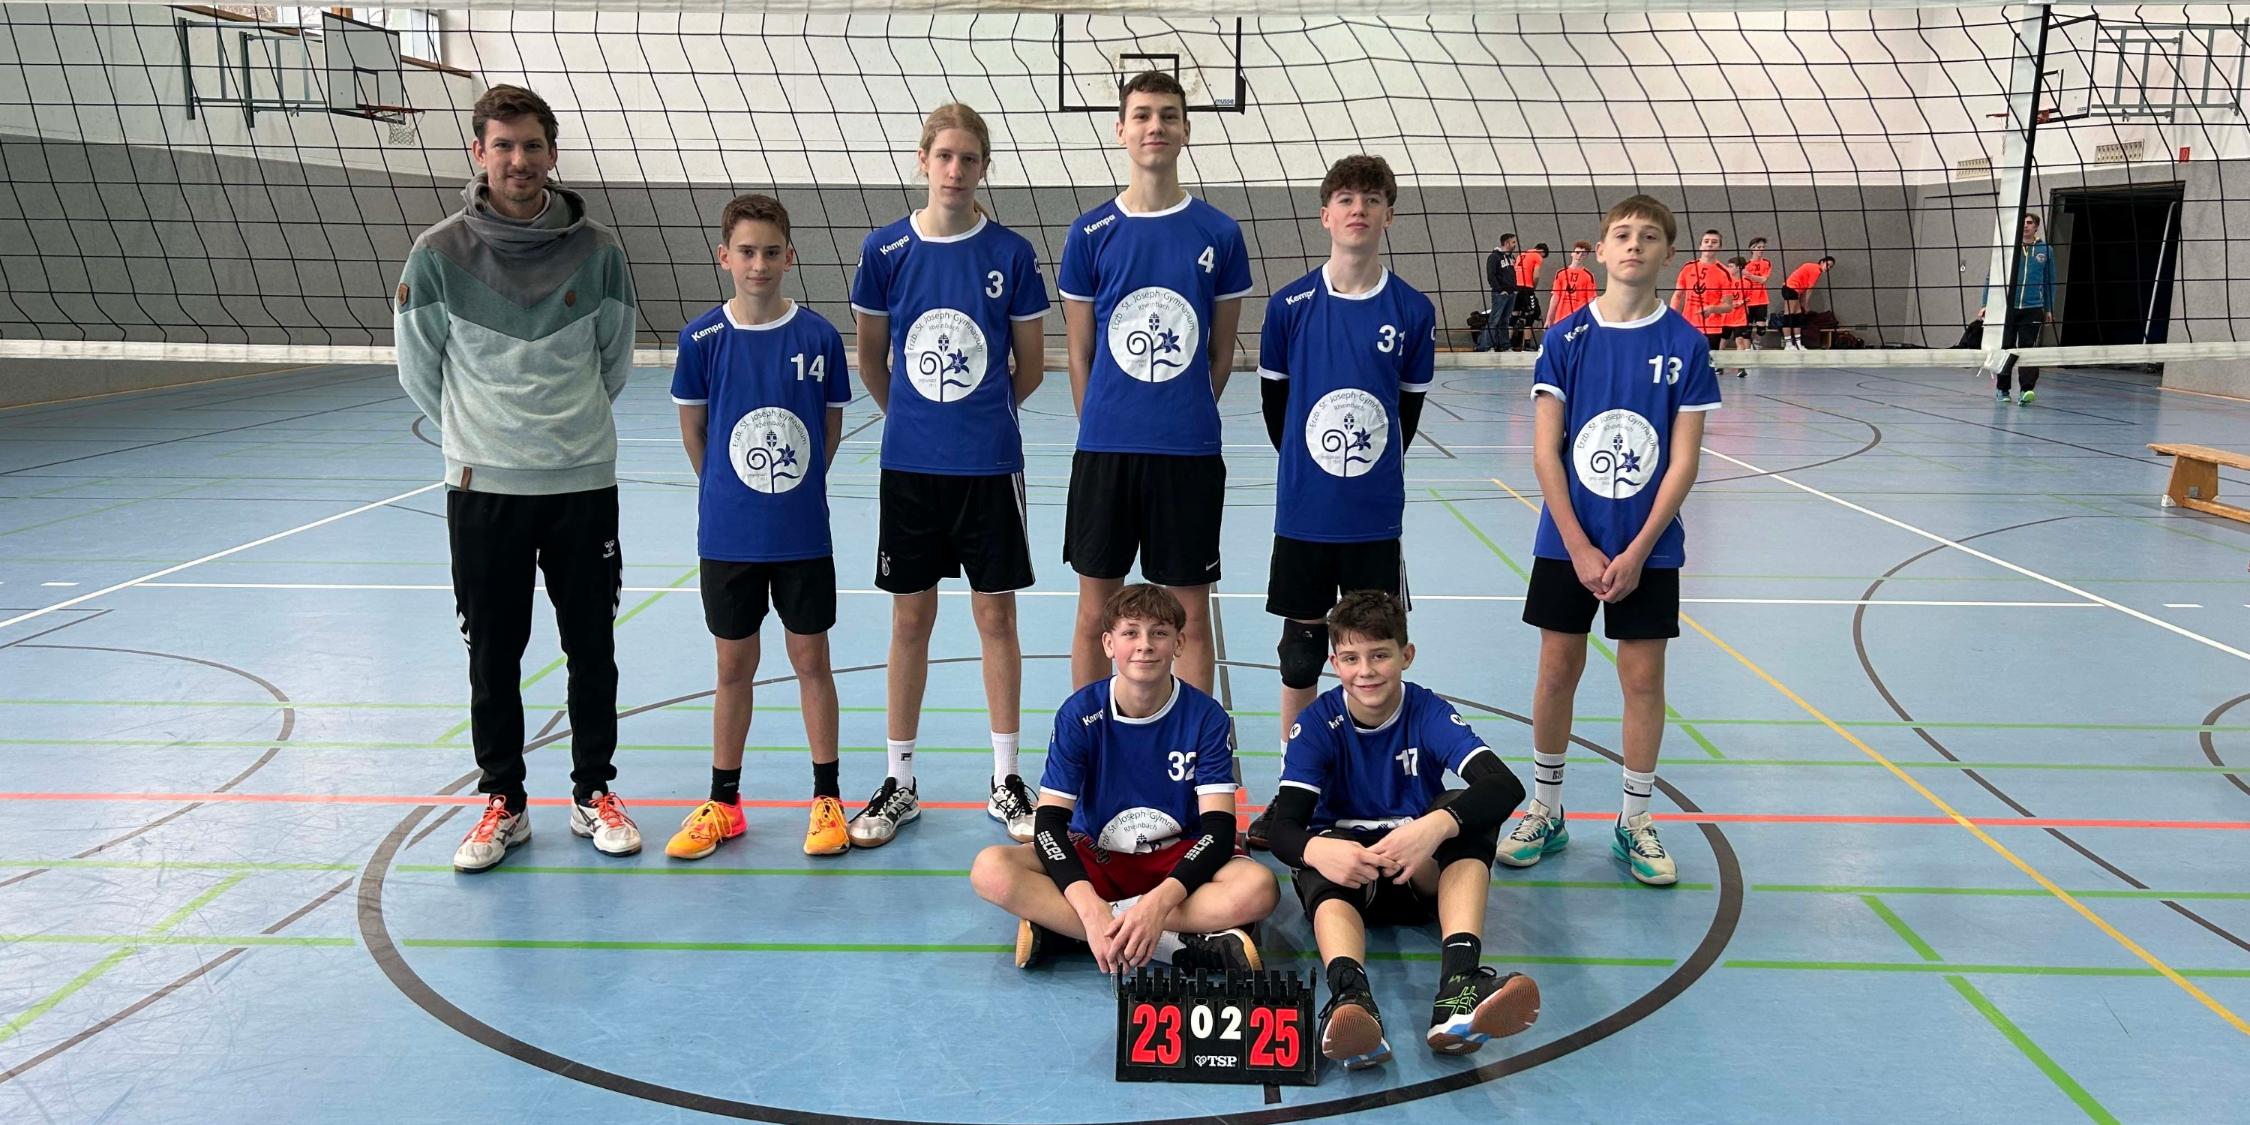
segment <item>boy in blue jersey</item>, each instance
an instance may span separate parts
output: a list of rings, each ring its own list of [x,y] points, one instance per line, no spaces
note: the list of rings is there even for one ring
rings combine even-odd
[[[838,777],[838,706],[826,634],[835,622],[837,597],[825,487],[850,391],[841,336],[827,320],[780,294],[782,281],[795,262],[787,211],[772,197],[748,193],[731,200],[722,215],[718,262],[734,281],[735,296],[682,329],[672,389],[688,459],[700,478],[698,539],[703,606],[717,652],[712,781],[708,799],[693,810],[666,847],[674,859],[701,859],[746,829],[740,798],[742,758],[753,711],[752,686],[760,660],[759,631],[770,605],[781,617],[813,762],[814,800],[802,850],[813,855],[839,854],[848,848]]]
[[[1228,716],[1215,700],[1172,673],[1186,612],[1176,597],[1158,585],[1125,586],[1107,600],[1102,641],[1115,673],[1075,692],[1056,712],[1031,844],[987,848],[974,861],[971,880],[980,896],[1019,918],[1015,960],[1024,969],[1061,950],[1085,946],[1104,972],[1146,964],[1153,956],[1181,968],[1260,968],[1258,952],[1245,927],[1268,916],[1279,897],[1273,874],[1235,849],[1235,788]]]
[[[1440,980],[1425,1041],[1438,1053],[1466,1054],[1492,1039],[1521,1032],[1536,1020],[1540,1003],[1537,984],[1522,974],[1502,975],[1478,963],[1493,853],[1500,829],[1525,793],[1519,781],[1442,697],[1402,678],[1414,660],[1404,606],[1385,592],[1361,591],[1345,595],[1326,619],[1335,648],[1330,662],[1343,683],[1319,696],[1300,716],[1293,730],[1272,817],[1272,851],[1295,870],[1294,884],[1314,932],[1331,994],[1321,1014],[1323,1056],[1354,1070],[1378,1065],[1391,1055],[1364,966],[1367,926],[1438,924],[1442,934]],[[1442,778],[1449,770],[1469,783],[1466,789],[1446,789]]]
[[[883,414],[877,586],[894,595],[887,677],[887,774],[849,829],[855,846],[879,847],[920,814],[913,759],[929,665],[929,641],[938,611],[938,581],[966,573],[981,647],[994,762],[987,810],[1018,842],[1031,839],[1032,800],[1018,771],[1022,661],[1014,592],[1033,584],[1017,406],[1042,382],[1047,295],[1030,242],[985,216],[974,195],[991,159],[989,131],[980,114],[951,102],[928,115],[916,157],[929,183],[927,206],[867,236],[852,284],[861,379]]]
[[[1398,193],[1396,177],[1382,157],[1356,155],[1336,161],[1321,184],[1320,221],[1333,240],[1327,263],[1275,292],[1266,307],[1258,360],[1263,409],[1268,435],[1280,455],[1275,524],[1266,611],[1285,620],[1277,649],[1282,687],[1280,721],[1284,750],[1297,715],[1311,702],[1330,647],[1324,618],[1343,592],[1380,589],[1407,601],[1400,537],[1404,507],[1403,457],[1415,434],[1434,368],[1435,309],[1432,301],[1387,269],[1381,251]],[[1264,847],[1266,818],[1250,825],[1249,844]]]
[[[1181,677],[1205,692],[1213,691],[1215,664],[1210,628],[1210,586],[1218,580],[1225,479],[1217,404],[1232,365],[1241,298],[1253,288],[1247,249],[1237,222],[1180,187],[1177,163],[1190,134],[1184,90],[1173,76],[1151,70],[1123,83],[1116,137],[1128,154],[1131,178],[1124,193],[1079,217],[1067,234],[1057,281],[1067,319],[1070,379],[1080,423],[1068,494],[1064,559],[1081,579],[1071,664],[1074,685],[1083,687],[1107,675],[1100,639],[1107,624],[1102,610],[1139,555],[1143,579],[1173,589],[1188,613],[1180,641]]]
[[[1615,648],[1623,699],[1623,806],[1612,838],[1612,852],[1645,885],[1670,885],[1678,875],[1648,812],[1664,721],[1664,662],[1667,639],[1679,636],[1679,571],[1684,562],[1684,528],[1678,514],[1697,475],[1705,412],[1720,407],[1719,390],[1704,334],[1655,298],[1656,274],[1671,256],[1677,221],[1663,202],[1638,194],[1612,207],[1605,218],[1597,256],[1607,272],[1607,288],[1594,303],[1550,327],[1535,373],[1535,468],[1544,499],[1523,619],[1542,630],[1534,708],[1535,799],[1497,852],[1500,863],[1528,867],[1569,842],[1560,795],[1576,687],[1585,665],[1588,632],[1598,609]]]

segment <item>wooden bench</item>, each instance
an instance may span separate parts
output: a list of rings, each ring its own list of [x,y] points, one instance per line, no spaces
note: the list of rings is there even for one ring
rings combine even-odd
[[[2168,455],[2175,458],[2163,503],[2250,523],[2250,509],[2218,502],[2219,466],[2225,466],[2250,470],[2250,454],[2238,453],[2200,445],[2172,443],[2150,443],[2147,448],[2160,455]]]

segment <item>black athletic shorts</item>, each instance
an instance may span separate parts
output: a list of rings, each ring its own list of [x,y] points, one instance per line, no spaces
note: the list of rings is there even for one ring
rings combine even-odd
[[[1722,328],[1719,338],[1720,342],[1749,338],[1752,330],[1746,325],[1739,326],[1726,326]]]
[[[1785,301],[1792,300],[1801,301],[1803,298],[1803,294],[1797,290],[1786,285],[1781,287],[1782,295]]]
[[[964,476],[883,469],[880,474],[877,587],[895,594],[912,594],[932,589],[942,579],[966,574],[972,591],[999,594],[1027,588],[1035,583],[1026,523],[1025,488],[1022,473]]]
[[[1272,550],[1266,610],[1269,614],[1302,621],[1320,620],[1338,603],[1341,594],[1359,590],[1381,590],[1408,604],[1405,571],[1400,539],[1344,543],[1301,540],[1276,534]]]
[[[771,605],[777,609],[786,631],[801,635],[823,634],[834,626],[837,614],[837,589],[833,556],[777,562],[735,562],[702,558],[700,580],[707,628],[714,637],[734,642],[757,635]]]
[[[1670,639],[1680,636],[1679,616],[1680,600],[1678,568],[1644,568],[1638,587],[1622,601],[1606,606],[1580,582],[1570,561],[1539,557],[1534,560],[1522,620],[1536,627],[1568,634],[1589,634],[1597,610],[1602,613],[1605,636],[1612,640]]]
[[[1705,332],[1708,347],[1714,352],[1719,350],[1724,342],[1732,338],[1725,327],[1716,332]]]
[[[1220,530],[1225,498],[1225,462],[1220,455],[1187,456],[1084,451],[1074,453],[1067,505],[1064,561],[1082,576],[1100,579],[1126,578],[1138,553],[1143,579],[1154,584],[1179,587],[1207,585],[1220,579]]]
[[[1367,926],[1405,926],[1429,924],[1437,919],[1437,896],[1422,894],[1409,883],[1402,884],[1385,877],[1356,888],[1341,888],[1310,866],[1293,872],[1292,883],[1309,921],[1319,899],[1339,893],[1356,906]],[[1475,835],[1459,835],[1441,844],[1433,855],[1441,870],[1462,858],[1474,858],[1491,867],[1503,825],[1496,824]],[[1315,835],[1322,838],[1348,839],[1370,848],[1394,829],[1333,827]],[[1433,803],[1432,808],[1441,808],[1457,798],[1461,790],[1445,790]]]
[[[1770,309],[1769,304],[1754,304],[1746,306],[1746,313],[1748,321],[1748,328],[1754,330],[1764,327],[1769,319]]]

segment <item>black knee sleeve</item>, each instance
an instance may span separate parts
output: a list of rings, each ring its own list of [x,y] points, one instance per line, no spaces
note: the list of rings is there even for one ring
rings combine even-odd
[[[1289,620],[1284,622],[1282,637],[1277,647],[1281,680],[1286,687],[1297,689],[1312,688],[1318,684],[1321,669],[1328,658],[1329,634],[1325,623],[1310,624]]]
[[[1464,830],[1451,839],[1442,842],[1434,851],[1433,858],[1440,872],[1460,859],[1477,859],[1489,868],[1493,864],[1504,823],[1495,823],[1478,830]],[[1433,808],[1442,808],[1458,799],[1463,790],[1446,790],[1433,804]],[[1521,793],[1520,784],[1516,792]]]
[[[1335,884],[1319,873],[1317,869],[1307,867],[1294,871],[1293,884],[1302,905],[1308,924],[1315,916],[1321,903],[1332,899],[1343,902],[1360,915],[1364,925],[1371,897],[1369,887],[1351,888]]]

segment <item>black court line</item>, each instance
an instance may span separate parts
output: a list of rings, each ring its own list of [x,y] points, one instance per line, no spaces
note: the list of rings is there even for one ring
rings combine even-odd
[[[292,700],[282,689],[260,676],[218,661],[180,654],[116,647],[58,644],[23,644],[15,647],[136,655],[181,661],[222,670],[252,682],[273,696],[282,713],[280,729],[265,752],[248,767],[214,789],[214,793],[227,793],[271,762],[293,734],[296,718]],[[160,827],[203,806],[203,802],[191,802],[119,835],[73,855],[72,859],[85,859]],[[54,869],[36,868],[0,881],[1,889],[49,872]],[[192,701],[183,701],[183,706],[193,706]]]
[[[1772,395],[1755,395],[1802,410],[1850,421],[1866,427],[1870,432],[1868,440],[1859,448],[1837,456],[1785,468],[1710,478],[1699,478],[1696,484],[1705,485],[1762,477],[1811,469],[1833,464],[1862,455],[1878,447],[1883,442],[1883,433],[1876,425],[1854,416],[1800,404]]]
[[[1853,614],[1851,631],[1854,648],[1865,677],[1899,718],[1910,723],[1915,721],[1875,669],[1864,641],[1864,621],[1878,590],[1892,577],[1922,559],[1949,548],[1951,544],[1941,544],[1917,552],[1879,575],[1867,588]],[[2136,890],[2150,890],[2147,884],[2056,827],[2042,829],[2076,853]],[[2250,942],[2171,898],[2160,900],[2163,906],[2249,953]],[[2039,815],[1975,769],[1958,771],[2022,817],[2030,818]],[[2066,515],[2028,521],[1960,537],[1959,543],[2077,517]],[[1919,738],[1949,762],[1962,760],[1924,727],[1914,725],[1911,729]],[[2250,696],[2242,696],[2213,713],[2222,715],[2228,707]],[[2230,778],[2239,789],[2244,782],[2230,774]],[[2209,732],[2204,732],[2204,739],[2209,746]]]
[[[362,941],[386,977],[407,998],[443,1024],[480,1045],[563,1078],[654,1103],[730,1118],[794,1125],[943,1125],[947,1123],[848,1116],[736,1101],[622,1075],[512,1037],[454,1004],[414,971],[389,934],[384,908],[385,879],[404,841],[436,806],[416,806],[386,836],[360,875],[357,909]],[[1630,1028],[1678,998],[1716,964],[1739,924],[1744,890],[1738,857],[1717,824],[1698,825],[1718,867],[1718,901],[1710,926],[1693,951],[1652,988],[1607,1015],[1554,1040],[1481,1066],[1441,1077],[1333,1100],[1236,1113],[1135,1121],[1133,1125],[1283,1125],[1418,1101],[1476,1086],[1560,1059]],[[715,694],[703,691],[620,711],[620,719]],[[1527,725],[1529,717],[1452,695],[1443,698]],[[1660,776],[1656,786],[1686,812],[1704,811]],[[1571,742],[1621,764],[1616,753],[1574,734]],[[439,792],[449,796],[477,778],[473,771]],[[933,659],[932,665],[979,662],[980,656]],[[1069,660],[1069,654],[1026,654],[1025,660]],[[878,670],[882,664],[834,669],[835,674]],[[755,682],[754,686],[784,683],[796,677],[784,674]],[[1234,667],[1273,670],[1275,665],[1235,661]],[[567,728],[539,741],[541,745],[569,737]]]
[[[56,612],[76,615],[66,620],[19,639],[0,644],[0,649],[29,645],[30,642],[105,615],[113,611],[113,606],[89,610],[73,608]],[[33,609],[38,607],[11,607],[0,611],[10,613]]]
[[[249,951],[248,947],[237,946],[226,950],[163,986],[30,1058],[0,1073],[0,1086],[91,1039]],[[262,931],[266,935],[277,934],[350,887],[354,878],[347,878]]]
[[[2210,713],[2203,721],[2205,727],[2214,726],[2233,708],[2250,700],[2250,692],[2225,701]],[[2211,763],[2222,767],[2228,765],[2221,758],[2217,750],[2213,733],[2208,729],[2200,732],[2199,739],[2202,751]],[[2235,772],[2229,772],[2222,775],[2246,795],[2250,795],[2250,784]]]
[[[0,476],[9,475],[154,448],[249,430],[278,424],[393,402],[400,396],[392,395],[384,398],[330,408],[238,426],[191,434],[179,437],[121,447],[114,449],[0,471]]]

